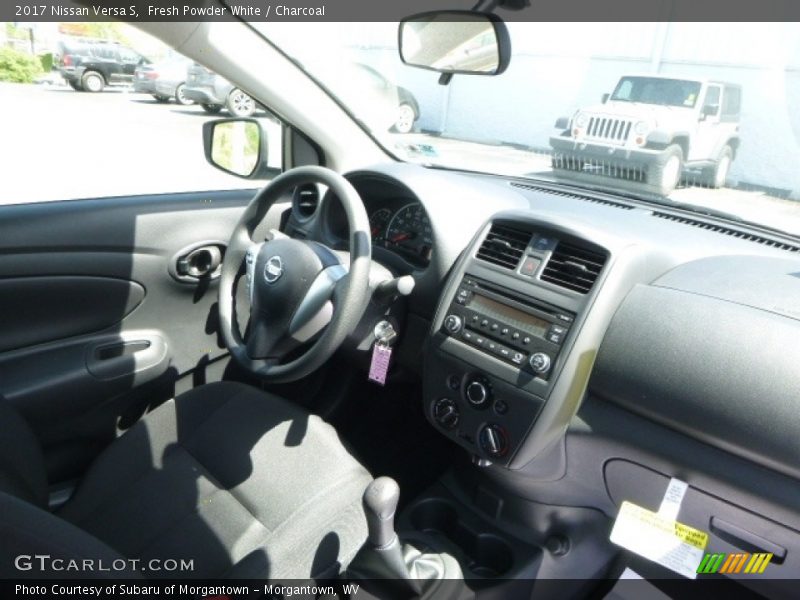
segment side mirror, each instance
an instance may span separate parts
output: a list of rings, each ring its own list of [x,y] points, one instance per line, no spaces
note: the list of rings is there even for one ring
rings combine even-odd
[[[561,117],[556,120],[555,125],[555,129],[566,130],[569,126],[569,118],[567,117]]]
[[[717,116],[719,112],[719,104],[708,104],[703,106],[701,113],[702,117],[706,117]]]
[[[601,103],[604,104],[609,100],[610,96],[610,94],[608,93],[603,93],[601,97]]]
[[[504,72],[510,61],[510,38],[505,23],[497,15],[467,11],[451,10],[426,12],[408,17],[399,24],[399,48],[401,60],[407,65],[449,74],[465,74],[498,75]]]
[[[227,173],[249,179],[268,178],[279,173],[281,168],[270,167],[268,160],[269,156],[270,137],[257,119],[248,118],[210,120],[203,124],[204,149],[206,160],[212,165]]]

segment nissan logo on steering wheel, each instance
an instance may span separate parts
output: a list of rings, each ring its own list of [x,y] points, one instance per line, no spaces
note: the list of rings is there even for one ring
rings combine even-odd
[[[281,257],[276,255],[269,258],[266,263],[264,270],[264,277],[267,283],[275,283],[283,274],[284,270]]]

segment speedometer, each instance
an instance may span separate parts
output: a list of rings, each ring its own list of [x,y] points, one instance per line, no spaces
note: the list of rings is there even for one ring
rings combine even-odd
[[[378,241],[382,236],[387,225],[392,215],[390,208],[382,208],[372,213],[369,217],[370,228],[371,230],[371,235],[373,242]]]
[[[432,229],[429,218],[421,204],[417,203],[412,203],[403,207],[394,214],[386,229],[385,242],[386,248],[396,252],[416,263],[427,264],[431,257],[433,245]]]

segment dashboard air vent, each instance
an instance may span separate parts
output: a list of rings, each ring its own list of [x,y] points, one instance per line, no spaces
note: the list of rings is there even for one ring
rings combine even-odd
[[[587,248],[560,240],[555,248],[540,277],[544,281],[584,294],[590,291],[598,277],[606,261],[606,255],[600,251]]]
[[[800,246],[790,244],[771,239],[758,235],[745,232],[715,224],[662,212],[655,211],[651,214],[655,217],[679,223],[684,224],[748,241],[791,252],[800,252]]]
[[[532,237],[531,233],[498,223],[494,223],[479,249],[477,253],[477,258],[490,263],[509,269],[515,269]]]
[[[568,191],[536,185],[517,182],[512,182],[511,185],[520,188],[545,193],[549,195],[570,198],[625,210],[633,210],[635,206],[600,197],[583,194],[573,193]]]
[[[319,191],[316,184],[311,183],[299,186],[295,188],[293,201],[297,215],[301,219],[308,219],[316,212],[319,202]]]

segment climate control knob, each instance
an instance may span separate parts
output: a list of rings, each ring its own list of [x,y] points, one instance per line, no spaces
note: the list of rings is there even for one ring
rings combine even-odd
[[[432,411],[434,420],[443,428],[449,430],[455,428],[458,424],[460,415],[456,403],[452,400],[448,398],[440,398],[434,402]]]
[[[508,439],[504,429],[498,425],[492,424],[486,424],[480,431],[478,440],[480,447],[485,454],[493,458],[498,458],[504,456],[508,450]]]
[[[454,314],[450,314],[445,317],[444,322],[444,328],[449,332],[453,334],[458,333],[462,329],[463,323],[461,317]]]
[[[485,377],[481,375],[474,375],[467,379],[464,388],[464,397],[474,408],[483,408],[489,405],[493,399],[492,386],[490,381]]]
[[[539,374],[544,374],[550,369],[551,363],[551,359],[548,354],[541,352],[536,352],[530,356],[529,361],[530,366],[533,371]]]

